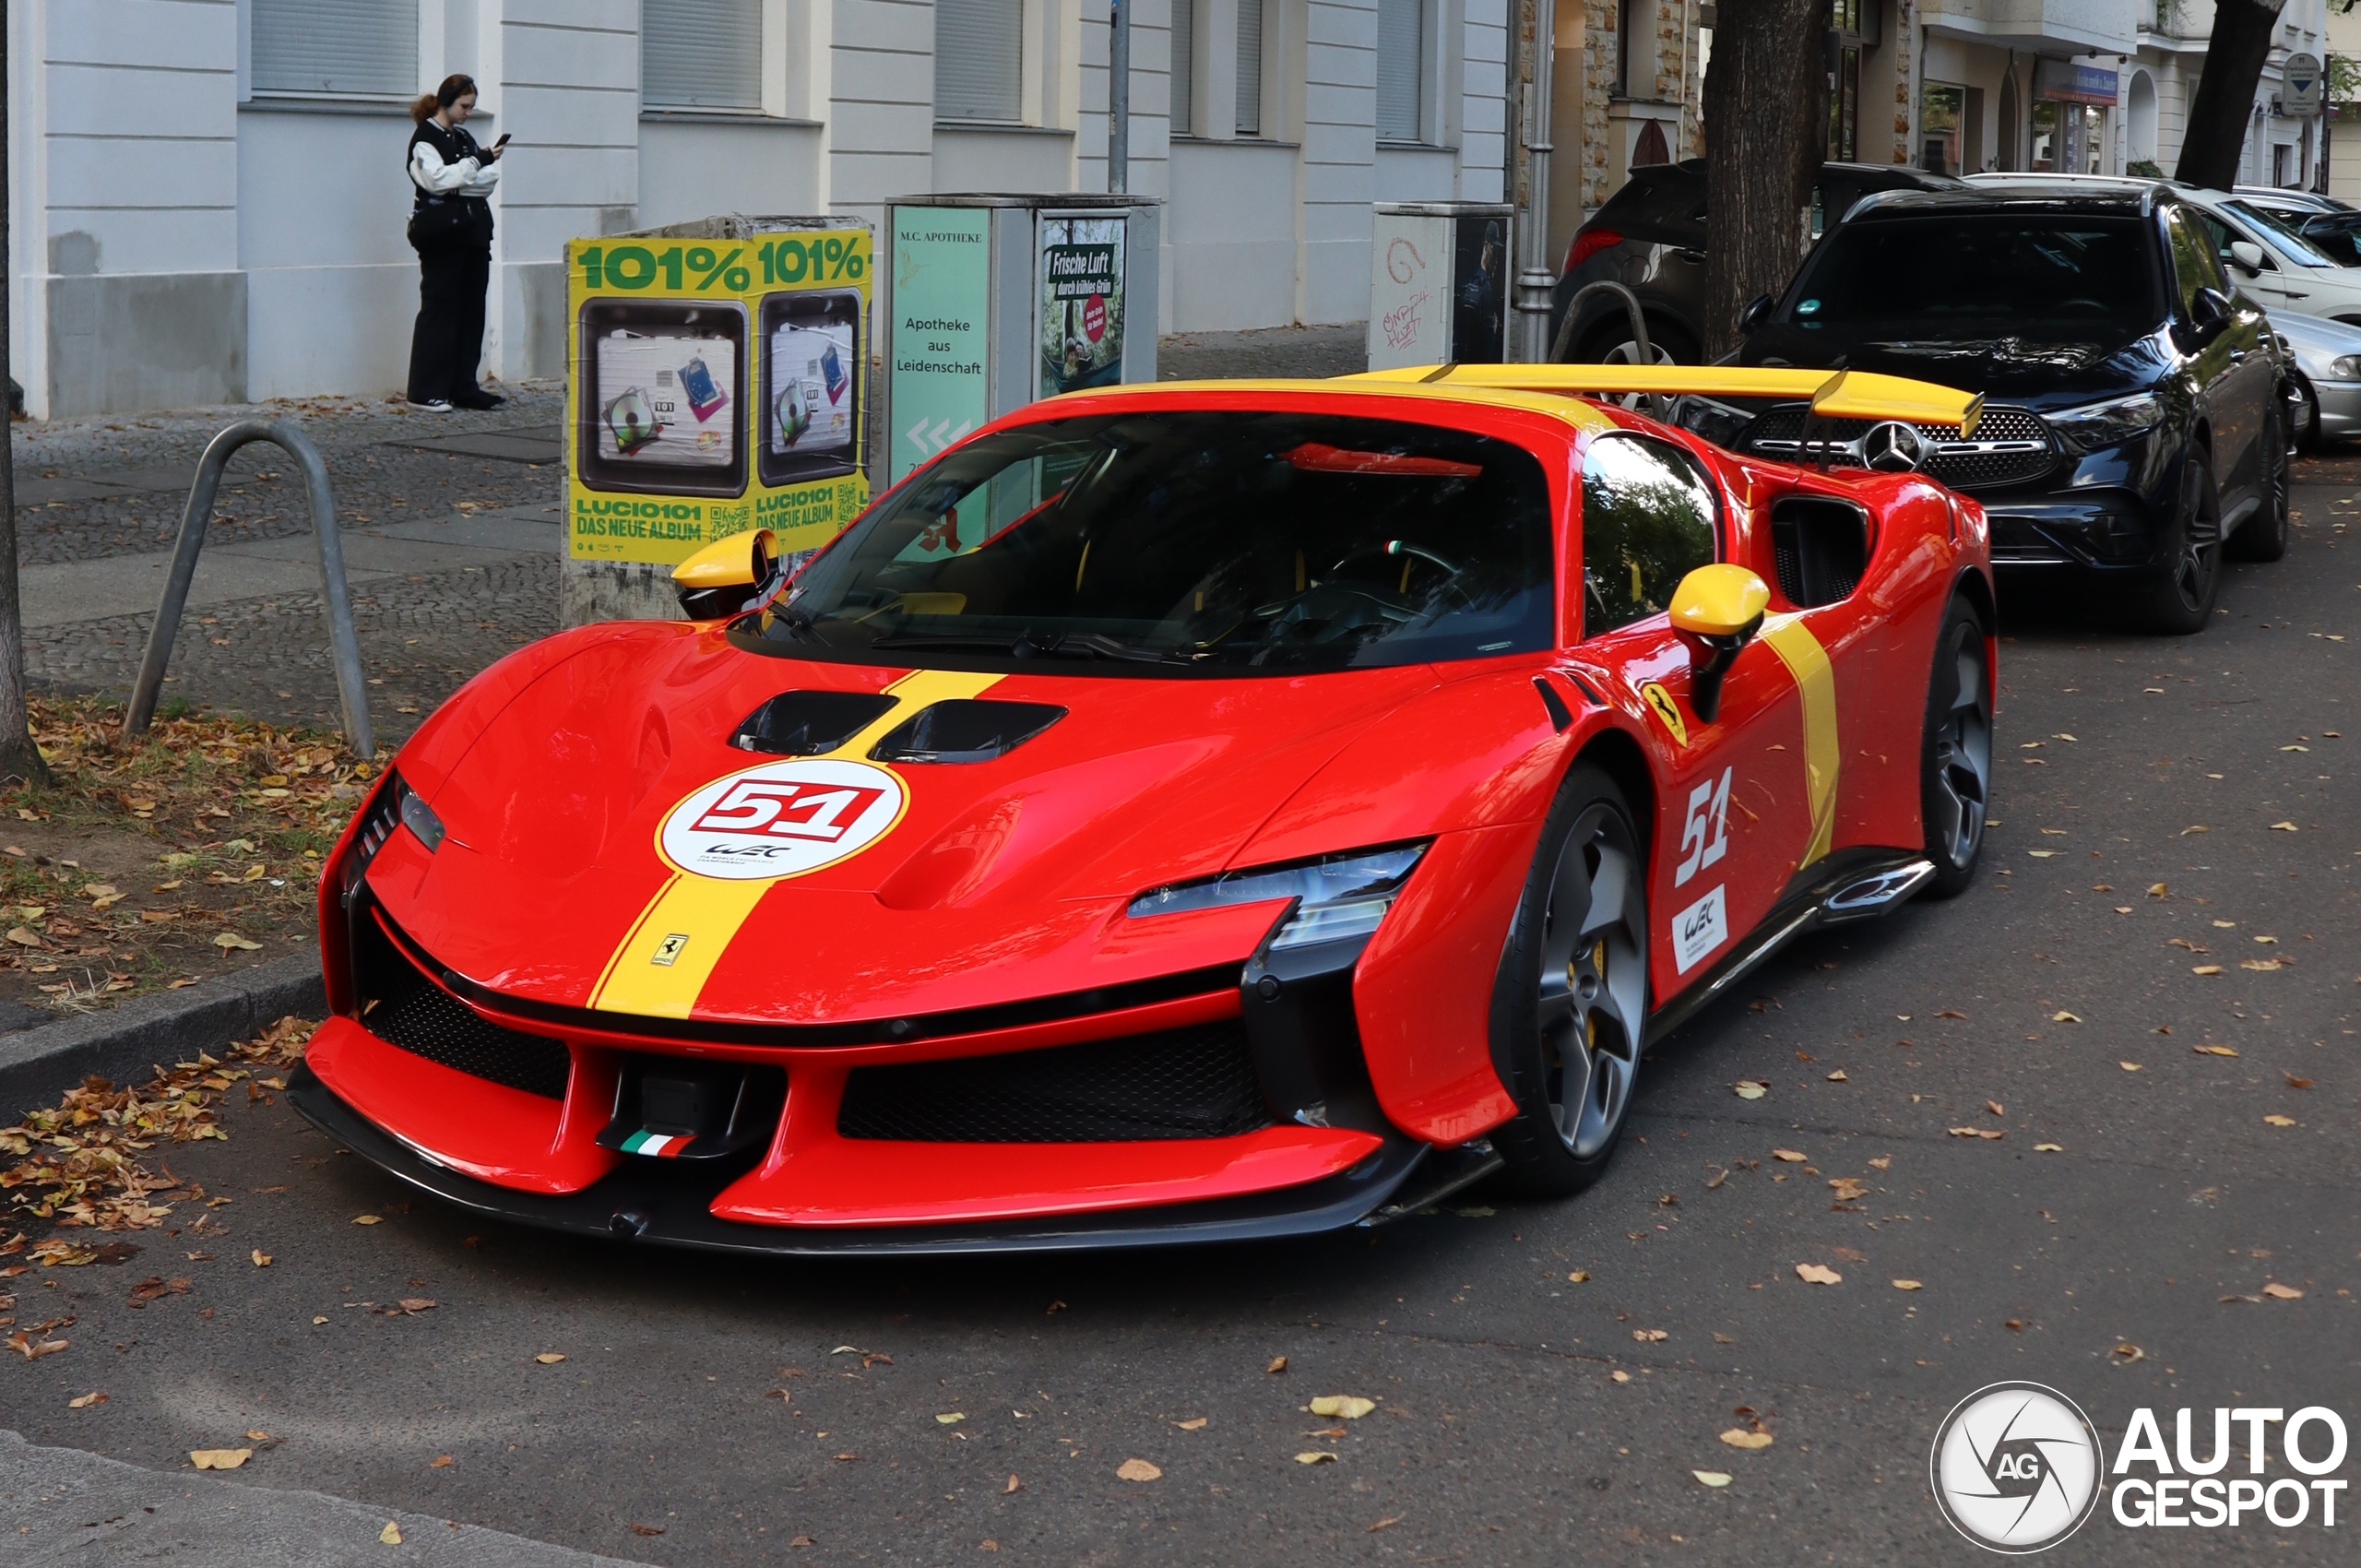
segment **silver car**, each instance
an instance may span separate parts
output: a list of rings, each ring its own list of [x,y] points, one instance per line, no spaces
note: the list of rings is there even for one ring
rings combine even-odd
[[[2297,373],[2295,379],[2305,407],[2298,416],[2298,438],[2308,446],[2348,440],[2361,434],[2361,328],[2340,321],[2288,312],[2271,313],[2272,327],[2290,350]]]

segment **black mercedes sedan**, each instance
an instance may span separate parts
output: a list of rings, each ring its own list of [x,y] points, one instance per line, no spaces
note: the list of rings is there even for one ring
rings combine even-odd
[[[1971,190],[1894,191],[1865,199],[1817,246],[1783,295],[1749,307],[1740,363],[1884,371],[1984,394],[1982,417],[1970,432],[1927,426],[1918,466],[1986,506],[2002,590],[2040,581],[2071,588],[2105,613],[2161,633],[2192,634],[2212,618],[2223,557],[2275,561],[2287,544],[2292,376],[2263,312],[2227,278],[2202,222],[2165,185],[2092,190],[1982,183]],[[1805,424],[1805,405],[1773,406],[1718,435],[1732,446],[1782,458],[1845,462],[1867,427]]]

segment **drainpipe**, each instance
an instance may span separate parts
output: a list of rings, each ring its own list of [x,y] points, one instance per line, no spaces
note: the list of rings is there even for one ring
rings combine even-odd
[[[1132,0],[1110,0],[1109,21],[1109,89],[1107,190],[1110,194],[1126,194],[1128,189],[1128,151],[1130,108],[1130,42]]]
[[[1521,176],[1509,196],[1517,208],[1514,222],[1517,267],[1513,299],[1516,319],[1507,358],[1521,362],[1541,362],[1548,358],[1548,326],[1556,276],[1548,255],[1551,70],[1554,49],[1554,0],[1518,0],[1517,29],[1513,44],[1518,57],[1512,69],[1512,108],[1517,113],[1510,133],[1521,141],[1524,156],[1513,161]]]

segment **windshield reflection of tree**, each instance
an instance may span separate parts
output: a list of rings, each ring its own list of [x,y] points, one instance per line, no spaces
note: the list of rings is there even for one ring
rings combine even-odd
[[[819,641],[842,650],[947,648],[1012,656],[1119,659],[1212,667],[1386,664],[1536,648],[1549,641],[1550,549],[1547,488],[1538,461],[1512,443],[1463,432],[1392,422],[1274,413],[1188,411],[1067,420],[985,438],[921,473],[804,573],[783,612],[765,622],[773,638]]]

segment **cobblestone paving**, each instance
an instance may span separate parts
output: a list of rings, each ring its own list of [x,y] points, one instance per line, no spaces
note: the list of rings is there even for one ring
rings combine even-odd
[[[394,445],[471,432],[557,428],[563,420],[563,392],[557,383],[511,384],[509,403],[481,413],[424,414],[401,404],[327,398],[18,426],[14,433],[19,561],[38,564],[170,549],[197,461],[210,437],[237,419],[281,418],[296,424],[322,452],[341,521],[349,527],[445,515],[456,501],[494,507],[549,503],[561,493],[561,465],[538,465]],[[230,459],[212,527],[223,536],[255,540],[303,533],[310,528],[308,508],[295,467],[277,447],[254,444]]]

